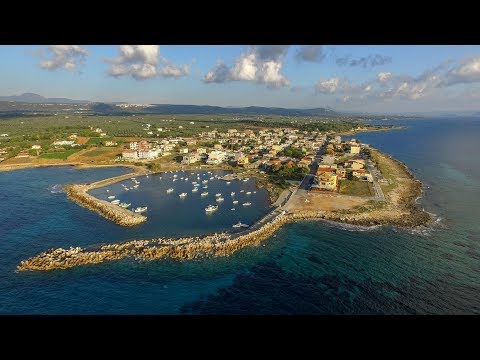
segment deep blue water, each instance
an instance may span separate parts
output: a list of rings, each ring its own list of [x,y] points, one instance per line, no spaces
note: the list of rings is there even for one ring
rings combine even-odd
[[[71,202],[52,185],[92,181],[126,172],[123,168],[76,170],[70,167],[29,169],[0,174],[0,314],[208,314],[214,313],[257,314],[459,314],[480,313],[480,226],[478,222],[478,201],[480,197],[480,161],[476,151],[480,136],[480,119],[458,119],[395,120],[386,123],[408,125],[406,130],[363,134],[354,136],[405,162],[428,188],[419,205],[436,216],[437,221],[431,228],[419,230],[402,230],[392,227],[366,229],[317,221],[300,222],[286,226],[262,246],[244,249],[230,257],[186,262],[163,261],[145,262],[126,260],[45,273],[16,273],[15,268],[19,261],[51,247],[85,245],[174,233],[180,234],[227,229],[240,218],[245,223],[267,212],[265,194],[258,190],[253,203],[259,206],[256,214],[232,212],[230,203],[222,204],[220,213],[208,218],[202,210],[204,205],[194,200],[190,183],[185,189],[189,195],[182,205],[177,192],[169,199],[164,196],[164,178],[140,178],[140,190],[119,194],[119,198],[135,205],[149,205],[148,222],[135,229],[124,229]],[[231,201],[229,192],[238,190],[222,190],[226,201]],[[97,189],[98,196],[107,196],[105,189]],[[122,190],[119,185],[111,185],[111,192]],[[209,198],[217,191],[209,184]],[[232,182],[229,186],[254,186]],[[217,187],[228,187],[218,182]],[[212,198],[205,202],[214,203]]]

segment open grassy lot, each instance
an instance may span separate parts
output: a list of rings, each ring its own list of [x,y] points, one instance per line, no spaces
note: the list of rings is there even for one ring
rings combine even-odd
[[[112,140],[112,138],[107,138],[93,137],[91,138],[90,138],[86,144],[89,145],[97,145],[106,141]]]
[[[366,181],[350,180],[345,179],[340,181],[340,186],[339,193],[344,195],[361,196],[373,196],[374,194],[372,187],[370,183]]]
[[[42,154],[38,157],[41,159],[66,159],[73,154],[79,151],[79,149],[72,149],[62,152],[48,153]]]

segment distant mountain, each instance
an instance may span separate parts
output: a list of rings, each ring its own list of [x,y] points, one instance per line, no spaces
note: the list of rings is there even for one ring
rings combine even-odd
[[[20,95],[4,96],[0,96],[0,101],[11,101],[15,102],[36,103],[54,103],[58,104],[77,103],[90,103],[90,101],[82,100],[74,100],[66,98],[46,98],[40,95],[33,93],[24,93]]]

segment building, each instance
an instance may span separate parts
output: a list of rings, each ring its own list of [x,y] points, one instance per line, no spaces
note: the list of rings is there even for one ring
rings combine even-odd
[[[158,158],[159,154],[159,152],[158,150],[146,149],[144,150],[139,150],[137,151],[137,155],[139,159],[145,159],[150,160]]]
[[[314,191],[315,189],[319,190],[336,191],[337,189],[338,181],[338,177],[337,175],[330,172],[323,172],[319,174],[318,174],[316,178],[317,183],[311,186]]]
[[[35,144],[37,145],[32,145],[31,149],[36,150],[40,150],[41,149],[41,145]]]
[[[188,148],[184,148],[180,150],[180,153],[185,154],[187,154],[189,152]]]
[[[350,148],[350,154],[359,154],[361,148],[359,144],[352,144]]]
[[[17,158],[28,158],[33,157],[28,153],[24,152],[20,152],[14,157]]]
[[[117,146],[117,143],[113,141],[109,140],[108,140],[106,141],[105,142],[105,146]]]
[[[217,165],[225,161],[226,159],[226,153],[222,151],[220,151],[214,150],[208,154],[208,158],[206,162],[207,164],[212,165]]]
[[[6,133],[2,133],[4,134],[0,134],[0,137],[7,137],[10,135]]]
[[[199,154],[196,153],[192,153],[184,156],[183,157],[181,163],[186,165],[195,163],[201,160]]]
[[[223,148],[224,147],[220,144],[215,144],[214,147],[215,150],[222,150]]]
[[[56,141],[51,145],[56,146],[76,146],[78,145],[74,143],[76,142],[72,140],[59,140],[61,141]]]
[[[128,160],[133,160],[138,159],[138,157],[137,150],[130,149],[126,149],[122,151],[122,158]]]
[[[329,155],[323,155],[322,158],[322,164],[326,164],[330,165],[334,164],[335,160],[335,156]]]
[[[237,164],[237,165],[244,166],[244,165],[248,165],[249,161],[249,158],[247,156],[243,156],[239,158],[238,157]]]
[[[359,170],[364,168],[365,166],[365,160],[361,159],[353,159],[355,160],[350,160],[348,163],[352,170]]]
[[[130,142],[129,145],[129,149],[132,150],[138,150],[139,146],[139,143],[137,142]]]

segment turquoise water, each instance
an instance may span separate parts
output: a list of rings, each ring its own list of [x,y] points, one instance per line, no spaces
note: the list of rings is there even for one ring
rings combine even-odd
[[[249,213],[225,218],[231,204],[220,205],[225,211],[205,222],[205,213],[197,210],[191,191],[191,184],[186,187],[187,198],[182,205],[176,194],[168,201],[156,201],[155,196],[169,186],[166,178],[136,178],[141,182],[139,192],[118,193],[118,197],[136,206],[149,205],[149,221],[135,229],[124,229],[69,201],[55,184],[93,181],[126,172],[123,168],[76,170],[70,167],[29,169],[0,174],[0,314],[306,314],[461,314],[480,313],[480,228],[477,215],[480,196],[480,161],[476,153],[480,131],[480,119],[425,119],[390,122],[409,126],[406,130],[364,134],[355,136],[405,162],[428,187],[419,205],[435,215],[436,223],[428,229],[402,230],[391,227],[368,229],[319,221],[307,221],[285,226],[263,245],[242,250],[230,257],[187,262],[162,261],[146,262],[126,260],[45,273],[16,273],[15,268],[19,261],[51,247],[85,245],[158,235],[162,232],[182,234],[203,231],[202,227],[216,231],[228,228],[241,216],[246,223]],[[262,205],[262,192],[257,191],[254,204]],[[260,210],[251,219],[261,215],[269,207],[259,206]],[[229,186],[252,186],[232,182]],[[210,197],[217,192],[209,186]],[[120,190],[111,185],[111,192]],[[106,195],[105,189],[96,189],[102,193]]]

